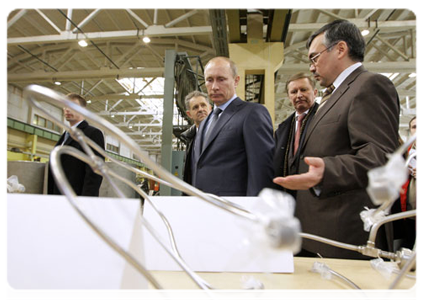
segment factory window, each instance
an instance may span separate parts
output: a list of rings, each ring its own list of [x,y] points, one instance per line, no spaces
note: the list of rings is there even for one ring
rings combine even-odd
[[[119,154],[119,147],[114,145],[110,144],[107,143],[106,147],[108,151],[115,152],[113,153]]]
[[[57,125],[50,121],[36,114],[34,114],[33,121],[33,125],[44,128],[52,130],[57,132],[61,132],[61,128]]]

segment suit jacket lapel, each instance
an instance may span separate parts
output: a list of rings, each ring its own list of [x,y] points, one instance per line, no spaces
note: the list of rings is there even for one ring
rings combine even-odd
[[[213,129],[213,132],[211,132],[209,137],[205,144],[203,146],[202,152],[204,152],[210,144],[216,137],[220,131],[229,120],[239,111],[238,107],[244,103],[241,99],[237,98],[222,112],[222,113]]]
[[[205,124],[207,124],[209,118],[211,117],[212,113],[210,113],[207,118],[202,121],[199,126],[198,131],[195,136],[194,142],[194,146],[195,158],[199,158],[202,151],[202,147],[201,146],[203,138],[203,133],[205,126]]]
[[[316,113],[311,122],[307,130],[305,139],[304,140],[304,145],[306,144],[310,136],[318,124],[321,120],[332,108],[338,101],[344,93],[348,90],[350,85],[357,77],[361,73],[366,70],[361,66],[352,72],[341,84],[333,93],[330,98],[329,98],[321,109]]]
[[[80,124],[78,124],[77,128],[81,130],[82,132],[88,125],[87,121],[83,120]],[[70,135],[69,137],[65,142],[63,145],[68,145],[73,141],[74,141]]]

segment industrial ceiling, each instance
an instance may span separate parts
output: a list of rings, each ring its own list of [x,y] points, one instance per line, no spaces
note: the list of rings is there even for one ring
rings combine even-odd
[[[18,9],[9,13],[7,25],[7,56],[8,84],[21,89],[30,84],[39,84],[66,94],[72,92],[83,94],[90,102],[89,109],[99,114],[126,132],[146,150],[152,152],[160,152],[162,127],[164,58],[166,50],[171,49],[195,58],[203,64],[216,55],[224,55],[229,42],[243,42],[248,31],[246,20],[249,14],[263,14],[263,40],[284,42],[284,61],[275,78],[275,127],[293,111],[284,90],[286,78],[295,72],[308,71],[309,63],[305,42],[312,32],[334,19],[348,19],[361,29],[370,31],[365,37],[367,44],[364,66],[371,71],[383,73],[390,77],[398,91],[402,107],[401,126],[405,127],[416,108],[416,16],[412,11],[405,9],[274,9],[258,10],[244,9],[219,10],[191,9]],[[86,40],[87,46],[82,48],[78,43],[82,39]],[[175,123],[181,118],[175,110]],[[149,44],[143,41],[144,36],[150,38]]]

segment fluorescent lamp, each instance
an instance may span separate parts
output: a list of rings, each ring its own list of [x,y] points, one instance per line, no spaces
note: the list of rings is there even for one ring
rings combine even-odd
[[[87,47],[88,45],[88,44],[85,40],[81,40],[77,43],[82,47]]]

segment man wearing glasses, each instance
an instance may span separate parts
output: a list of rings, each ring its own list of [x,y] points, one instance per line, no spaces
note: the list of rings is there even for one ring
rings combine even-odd
[[[320,102],[320,106],[308,128],[300,154],[299,175],[275,178],[274,182],[288,189],[297,190],[296,216],[300,219],[303,233],[314,234],[345,243],[356,245],[365,245],[369,234],[363,230],[363,223],[360,218],[360,213],[365,207],[373,208],[374,206],[366,192],[368,182],[367,171],[387,163],[387,154],[394,152],[398,145],[399,103],[397,92],[392,82],[385,76],[368,72],[362,65],[365,49],[365,42],[358,28],[353,24],[345,20],[337,20],[316,31],[307,42],[308,54],[311,62],[310,69],[314,77],[327,91]],[[304,239],[301,254],[308,256],[318,253],[324,257],[345,258],[366,258],[359,253]],[[382,232],[376,240],[380,247],[386,248],[386,235]]]

